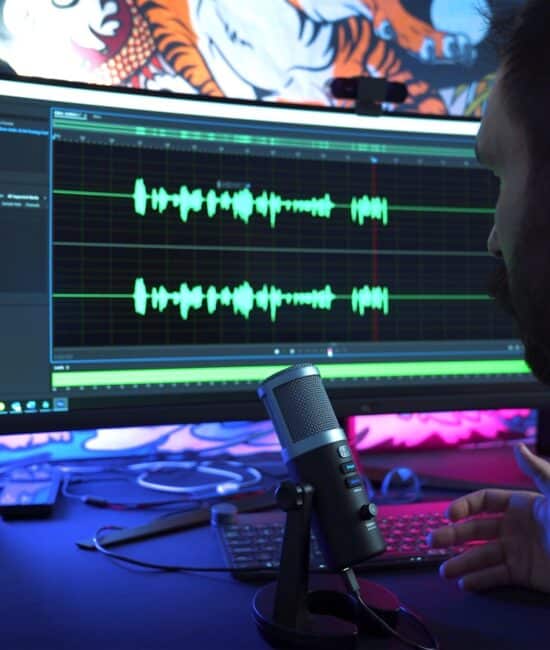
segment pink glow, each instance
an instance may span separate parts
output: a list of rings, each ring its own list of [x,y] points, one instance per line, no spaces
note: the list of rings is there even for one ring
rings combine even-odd
[[[490,411],[459,411],[363,416],[351,417],[348,422],[348,434],[352,440],[356,440],[357,449],[362,450],[370,449],[387,450],[419,448],[438,448],[467,443],[490,441],[531,436],[535,434],[534,419],[529,419],[532,411],[527,409],[503,409]]]

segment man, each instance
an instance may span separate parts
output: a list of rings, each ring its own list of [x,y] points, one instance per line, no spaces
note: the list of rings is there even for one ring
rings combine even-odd
[[[15,75],[15,73],[13,69],[6,63],[2,60],[0,58],[0,76],[10,76]]]
[[[550,112],[550,49],[546,27],[550,24],[550,2],[546,0],[527,0],[519,15],[513,18],[505,17],[494,21],[493,32],[500,39],[501,63],[477,139],[476,150],[480,162],[500,178],[500,193],[496,207],[494,225],[488,239],[488,251],[500,260],[501,267],[491,282],[490,292],[516,320],[525,348],[526,361],[537,378],[550,386],[550,130],[547,123]],[[458,579],[458,585],[467,590],[478,590],[507,585],[523,586],[550,593],[550,464],[534,455],[522,444],[516,450],[516,458],[523,471],[534,479],[540,492],[513,491],[492,489],[478,491],[452,502],[448,513],[451,524],[432,533],[428,540],[434,547],[483,541],[444,563],[439,570],[443,578]]]

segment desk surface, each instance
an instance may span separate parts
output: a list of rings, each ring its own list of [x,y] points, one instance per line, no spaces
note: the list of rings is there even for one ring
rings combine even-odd
[[[104,524],[127,526],[142,524],[155,517],[155,513],[117,512],[94,509],[81,503],[61,499],[52,518],[45,521],[19,522],[0,522],[0,567],[2,595],[0,599],[1,643],[6,650],[94,649],[125,650],[261,649],[270,647],[258,634],[251,612],[251,601],[258,586],[237,582],[227,574],[207,574],[161,573],[125,567],[93,551],[78,550],[74,541],[91,536]],[[404,604],[415,609],[438,637],[442,650],[489,650],[548,649],[550,645],[550,596],[519,590],[501,590],[482,595],[462,593],[454,584],[443,581],[433,568],[378,572],[369,577],[393,590]],[[211,565],[221,563],[221,551],[214,531],[206,526],[118,548],[139,558],[169,563]],[[391,640],[370,640],[363,646],[373,650],[395,650],[405,647]]]

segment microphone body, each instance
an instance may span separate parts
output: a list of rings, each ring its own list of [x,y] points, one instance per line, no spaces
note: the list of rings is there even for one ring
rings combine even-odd
[[[362,479],[354,462],[346,436],[339,424],[321,379],[319,372],[315,366],[307,364],[290,367],[266,379],[258,388],[258,394],[271,418],[282,447],[282,454],[291,478],[297,483],[312,485],[314,489],[312,525],[327,563],[333,569],[338,570],[355,565],[385,551],[385,544],[375,520],[376,506],[369,502]]]

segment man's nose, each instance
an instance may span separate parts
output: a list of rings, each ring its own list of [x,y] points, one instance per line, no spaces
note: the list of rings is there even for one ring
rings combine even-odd
[[[502,253],[499,242],[496,227],[497,226],[493,226],[489,235],[487,243],[488,252],[495,257],[499,258],[502,257]]]

